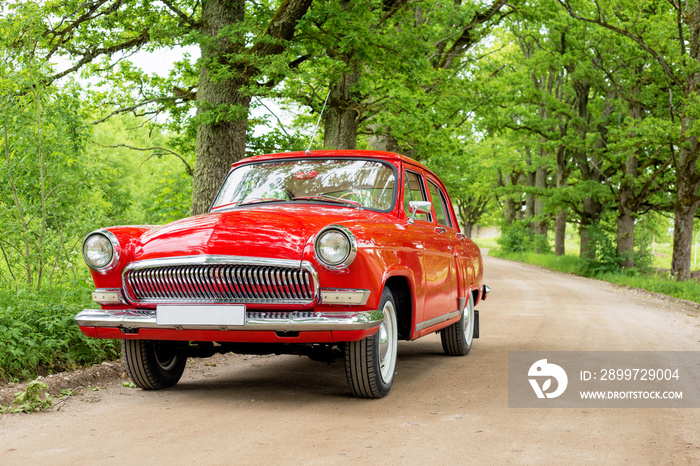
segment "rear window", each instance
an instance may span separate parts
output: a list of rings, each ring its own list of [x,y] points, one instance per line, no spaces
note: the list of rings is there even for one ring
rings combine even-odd
[[[445,197],[439,187],[432,182],[429,181],[429,187],[436,218],[438,224],[450,227],[452,226],[450,220],[449,211],[447,207],[447,203]]]

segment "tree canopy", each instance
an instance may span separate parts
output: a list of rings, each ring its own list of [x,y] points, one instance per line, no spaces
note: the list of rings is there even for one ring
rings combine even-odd
[[[161,222],[206,211],[231,163],[253,153],[305,149],[312,127],[326,103],[316,147],[385,149],[403,153],[426,163],[446,182],[466,233],[485,219],[497,219],[503,235],[522,235],[534,250],[549,251],[564,254],[567,224],[578,229],[581,257],[629,269],[644,262],[645,235],[666,218],[673,228],[672,272],[680,281],[689,278],[693,224],[700,202],[697,86],[700,81],[700,2],[599,0],[415,0],[266,0],[167,0],[11,1],[0,4],[0,118],[4,162],[0,212],[3,219],[1,279],[9,284],[18,279],[36,288],[52,285],[75,264],[76,248],[84,232],[106,223]],[[140,69],[133,57],[157,52],[174,54],[171,67],[152,74]],[[272,113],[282,107],[287,117]]]

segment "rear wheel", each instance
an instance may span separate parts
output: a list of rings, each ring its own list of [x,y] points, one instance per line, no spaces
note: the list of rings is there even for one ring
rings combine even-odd
[[[146,390],[155,390],[167,388],[176,385],[183,374],[187,357],[177,350],[185,344],[180,342],[142,340],[122,340],[122,348],[127,372],[132,381],[139,387]]]
[[[474,326],[474,302],[472,293],[470,293],[468,301],[462,314],[462,318],[457,322],[446,328],[441,331],[441,337],[443,349],[447,355],[462,356],[469,354],[473,342]]]
[[[390,290],[387,288],[383,291],[380,303],[384,318],[377,333],[372,336],[359,341],[345,343],[345,370],[349,388],[355,396],[366,398],[380,398],[388,394],[393,382],[397,356],[398,334],[395,302]]]

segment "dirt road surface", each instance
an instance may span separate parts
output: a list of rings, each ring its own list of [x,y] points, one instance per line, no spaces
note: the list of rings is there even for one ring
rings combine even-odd
[[[700,318],[697,307],[595,281],[486,257],[486,282],[494,291],[480,306],[481,336],[468,356],[461,358],[444,356],[438,335],[400,344],[396,378],[390,395],[382,400],[360,400],[348,396],[342,363],[327,365],[292,356],[219,356],[190,364],[181,382],[174,389],[148,393],[116,382],[98,391],[85,390],[63,402],[57,410],[29,415],[5,415],[0,418],[0,464],[299,464],[536,464],[700,464],[700,409],[508,409],[507,351],[543,350],[700,350]]]

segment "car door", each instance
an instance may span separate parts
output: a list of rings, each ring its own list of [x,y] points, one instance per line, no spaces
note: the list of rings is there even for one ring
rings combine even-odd
[[[433,211],[434,224],[433,229],[433,235],[430,236],[432,244],[425,244],[426,251],[430,250],[435,257],[435,263],[439,268],[439,274],[434,277],[433,291],[436,295],[432,298],[438,308],[431,312],[432,317],[436,319],[455,312],[458,308],[458,299],[459,294],[458,265],[456,261],[457,250],[461,248],[457,232],[454,227],[452,215],[448,205],[447,196],[437,182],[428,178],[427,184]]]
[[[428,214],[418,214],[414,216],[413,224],[409,226],[420,240],[423,250],[423,282],[424,296],[422,309],[417,308],[416,323],[414,330],[418,332],[445,319],[447,314],[456,309],[451,309],[451,284],[453,280],[453,247],[444,227],[436,222],[436,213],[434,205],[432,211]],[[430,201],[424,174],[417,171],[406,170],[405,174],[404,193],[404,209],[410,218],[409,205],[410,201]],[[437,212],[442,212],[441,207]]]

